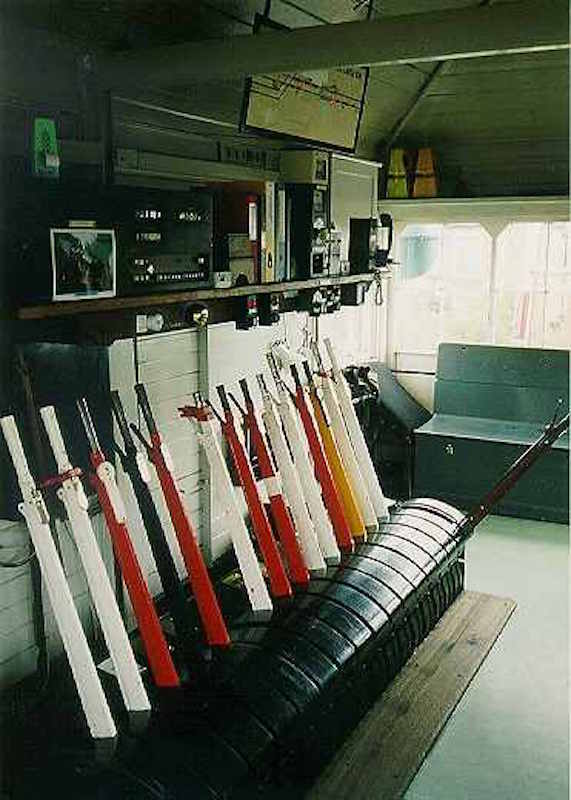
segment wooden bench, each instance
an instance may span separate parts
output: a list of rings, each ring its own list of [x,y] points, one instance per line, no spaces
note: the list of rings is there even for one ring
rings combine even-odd
[[[540,435],[543,427],[553,416],[559,400],[563,401],[560,414],[569,408],[569,352],[562,350],[546,350],[446,343],[439,346],[435,392],[434,414],[429,421],[416,429],[415,495],[437,497],[460,507],[469,508],[482,496],[523,449]],[[554,446],[552,451],[539,462],[498,507],[498,513],[567,523],[569,516],[569,438],[566,434]]]

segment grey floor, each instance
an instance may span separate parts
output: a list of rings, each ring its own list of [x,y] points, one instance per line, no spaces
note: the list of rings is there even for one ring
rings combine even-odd
[[[568,526],[502,517],[492,517],[483,522],[467,548],[467,588],[513,598],[518,604],[518,608],[455,711],[405,796],[406,800],[497,800],[569,800],[569,559]]]

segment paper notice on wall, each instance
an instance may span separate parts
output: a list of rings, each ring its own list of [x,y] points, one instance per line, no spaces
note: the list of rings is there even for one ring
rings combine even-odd
[[[250,201],[248,207],[248,224],[249,240],[253,242],[257,241],[258,236],[257,209],[257,203],[254,201]]]

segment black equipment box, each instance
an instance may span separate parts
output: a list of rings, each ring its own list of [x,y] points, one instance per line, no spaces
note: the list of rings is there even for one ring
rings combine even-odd
[[[389,367],[379,362],[364,368],[347,368],[346,373],[352,392],[357,414],[364,430],[375,468],[381,479],[384,492],[393,499],[399,500],[412,497],[415,456],[414,430],[430,419],[430,412],[416,400],[397,380]]]
[[[351,274],[360,274],[369,272],[375,269],[386,269],[390,261],[389,257],[393,240],[393,224],[392,217],[385,213],[376,218],[349,218],[349,258]]]
[[[126,196],[122,192],[117,197],[118,204],[116,218],[120,220],[117,230],[118,272],[118,288],[120,294],[145,294],[151,291],[211,286],[213,245],[213,195],[205,190],[194,190],[187,192],[143,191],[139,190]]]
[[[349,254],[350,270],[351,274],[363,274],[370,272],[371,250],[371,234],[372,220],[369,218],[350,218],[349,247]]]
[[[294,280],[329,275],[329,255],[328,232],[330,224],[329,215],[329,189],[325,187],[303,184],[288,184],[286,190],[290,202],[291,214],[289,235],[290,239],[290,278]]]
[[[48,181],[23,181],[15,185],[5,194],[3,252],[9,303],[16,306],[51,301],[53,288],[50,237],[50,228],[69,228],[72,221],[77,227],[91,227],[114,230],[116,239],[116,296],[129,296],[210,286],[212,282],[214,194],[206,189],[176,191],[116,186],[109,187]]]

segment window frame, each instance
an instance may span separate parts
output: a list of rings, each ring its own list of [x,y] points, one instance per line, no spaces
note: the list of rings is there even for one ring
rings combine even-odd
[[[498,246],[499,236],[509,224],[525,222],[549,223],[570,221],[569,197],[565,196],[532,198],[431,199],[427,200],[379,200],[378,208],[380,213],[390,213],[393,217],[395,239],[399,237],[408,225],[429,225],[480,224],[490,234],[492,241],[490,258],[489,283],[486,288],[488,295],[488,329],[494,342],[496,335],[496,325]],[[394,295],[396,288],[388,282],[385,354],[387,363],[397,370],[400,366],[399,362],[415,356],[424,357],[431,355],[436,366],[436,352],[427,353],[421,349],[414,353],[399,350],[395,335],[394,314]],[[546,261],[546,276],[550,272]],[[398,271],[398,264],[393,268]],[[546,277],[546,292],[548,282]]]

